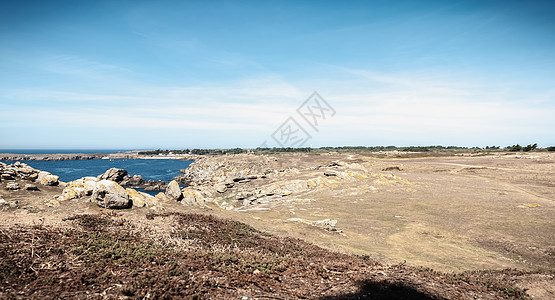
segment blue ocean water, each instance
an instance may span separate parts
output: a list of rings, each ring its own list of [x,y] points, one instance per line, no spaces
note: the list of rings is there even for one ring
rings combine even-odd
[[[108,154],[120,152],[130,151],[132,150],[110,149],[0,149],[0,153],[26,154],[72,154],[74,153],[93,154],[95,153]]]
[[[168,159],[95,159],[93,160],[75,160],[53,161],[25,161],[24,163],[36,169],[50,172],[50,173],[60,176],[60,180],[65,182],[72,181],[87,176],[97,176],[103,173],[110,168],[117,168],[126,169],[130,175],[140,175],[146,180],[161,180],[167,183],[180,174],[179,171],[188,167],[193,161],[187,161]],[[11,165],[14,162],[3,162]]]

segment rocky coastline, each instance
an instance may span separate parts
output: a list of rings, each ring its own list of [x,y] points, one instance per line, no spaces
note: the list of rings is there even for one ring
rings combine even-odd
[[[139,154],[139,151],[129,151],[127,152],[121,152],[108,154],[98,153],[74,153],[52,154],[26,154],[4,153],[0,153],[0,161],[52,161],[75,160],[107,159],[167,159],[190,160],[194,160],[199,157],[196,155],[143,155]]]

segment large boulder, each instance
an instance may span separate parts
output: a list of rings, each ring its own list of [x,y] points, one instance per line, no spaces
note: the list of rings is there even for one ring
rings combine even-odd
[[[117,183],[113,181],[107,180],[101,180],[97,182],[93,191],[92,198],[93,200],[98,206],[109,209],[118,209],[129,208],[132,203],[126,190]]]
[[[200,205],[204,204],[205,200],[204,196],[197,190],[192,188],[185,188],[181,191],[182,193],[183,198],[181,202],[184,204],[193,205]]]
[[[158,192],[160,193],[156,194],[155,198],[159,200],[160,201],[165,201],[166,199],[166,197],[164,193],[162,192]]]
[[[56,196],[49,201],[48,204],[50,206],[58,206],[61,201],[65,201],[74,199],[78,199],[83,197],[92,195],[92,194],[97,182],[100,181],[95,177],[84,177],[67,183],[61,195]]]
[[[183,199],[183,195],[182,194],[178,183],[174,180],[173,180],[167,185],[166,192],[166,198],[169,200],[179,201]]]
[[[51,173],[43,171],[40,171],[36,180],[39,183],[46,186],[55,186],[59,184],[59,176],[53,175]]]
[[[118,183],[122,182],[127,174],[127,170],[124,169],[112,168],[108,170],[105,173],[98,176],[98,179],[103,180],[109,180],[114,181]]]
[[[94,177],[84,177],[79,179],[78,179],[68,183],[67,184],[63,191],[62,196],[60,200],[70,200],[92,195],[98,179]]]
[[[152,195],[129,188],[125,189],[129,196],[131,200],[134,207],[155,206],[161,205],[160,204],[160,200]]]

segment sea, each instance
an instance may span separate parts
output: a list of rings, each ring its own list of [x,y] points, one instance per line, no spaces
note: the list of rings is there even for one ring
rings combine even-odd
[[[0,149],[0,153],[25,154],[71,154],[75,153],[92,154],[96,153],[107,154],[137,150],[141,151],[142,149],[82,149]]]
[[[180,174],[179,170],[186,169],[193,161],[188,161],[172,159],[93,159],[91,160],[73,160],[51,161],[26,161],[22,162],[36,169],[49,172],[60,177],[61,181],[67,182],[88,176],[92,176],[96,177],[111,168],[118,168],[127,170],[129,175],[140,175],[146,180],[161,180],[168,183]],[[54,150],[48,150],[51,152],[46,152],[46,150],[21,150],[16,153],[14,149],[4,150],[0,149],[0,153],[35,154],[76,153],[103,153],[107,154],[119,152],[119,150]],[[12,161],[3,161],[4,163],[9,164],[15,163]]]

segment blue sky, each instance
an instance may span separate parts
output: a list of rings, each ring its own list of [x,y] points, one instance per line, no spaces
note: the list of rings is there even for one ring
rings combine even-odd
[[[270,137],[289,116],[296,118],[312,137],[308,143],[317,146],[362,145],[428,145],[433,144],[475,146],[537,143],[541,146],[555,145],[555,14],[555,5],[549,1],[197,1],[1,1],[0,6],[0,148],[89,148],[124,149],[256,147],[266,141],[268,146],[278,146]],[[317,132],[304,123],[295,111],[316,90],[335,110],[337,114],[320,122]]]

